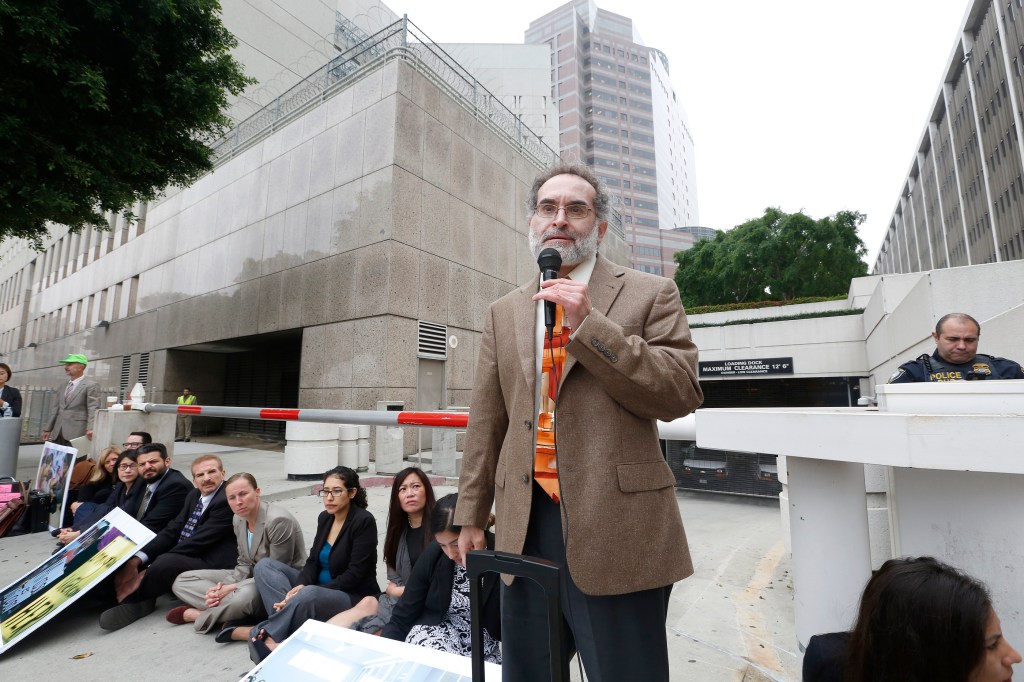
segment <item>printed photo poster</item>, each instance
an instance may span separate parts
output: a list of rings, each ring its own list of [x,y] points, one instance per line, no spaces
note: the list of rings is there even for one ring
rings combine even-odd
[[[77,449],[65,446],[61,446],[48,441],[44,445],[37,474],[32,489],[52,496],[49,509],[49,530],[60,528],[68,493],[68,485],[77,454]]]
[[[270,682],[280,680],[292,682],[375,682],[381,680],[401,680],[405,682],[472,682],[471,658],[380,637],[308,619],[296,632],[282,643],[239,682]],[[501,665],[485,663],[486,682],[501,682]]]
[[[156,535],[121,509],[116,508],[56,554],[0,592],[0,654],[55,616],[113,572]]]

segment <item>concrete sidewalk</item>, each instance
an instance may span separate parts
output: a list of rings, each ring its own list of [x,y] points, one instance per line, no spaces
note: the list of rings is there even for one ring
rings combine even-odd
[[[777,501],[681,492],[677,495],[697,573],[674,588],[669,611],[668,626],[672,679],[705,682],[799,681],[802,656],[796,648],[789,557],[783,548]],[[196,634],[190,626],[172,626],[164,620],[164,614],[178,602],[171,597],[160,598],[156,612],[119,632],[107,633],[98,627],[99,610],[76,604],[0,656],[0,666],[6,680],[18,675],[87,680],[145,677],[150,680],[195,680],[228,681],[239,679],[252,667],[244,644],[216,645],[211,637]],[[228,474],[246,470],[255,476],[265,497],[280,501],[301,521],[307,541],[311,541],[322,502],[309,494],[313,483],[286,481],[280,452],[197,442],[177,444],[172,466],[188,474],[190,462],[199,454],[213,451],[223,459]],[[55,540],[43,533],[0,540],[0,585],[7,586],[49,556]],[[383,533],[387,512],[389,487],[368,487],[369,508]],[[19,461],[19,479],[34,477],[41,446],[23,446]],[[453,480],[435,489],[438,497],[456,490]],[[377,579],[384,585],[385,575],[381,561]]]

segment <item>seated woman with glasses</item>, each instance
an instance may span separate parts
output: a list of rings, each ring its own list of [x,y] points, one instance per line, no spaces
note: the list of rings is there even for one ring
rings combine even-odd
[[[803,682],[1004,682],[1012,677],[1012,666],[1022,658],[1003,637],[999,621],[986,588],[972,577],[931,557],[887,560],[869,581],[862,596],[857,622],[852,632],[817,635],[810,639],[803,661]]]
[[[419,468],[408,467],[396,474],[392,485],[383,552],[388,581],[385,591],[378,597],[366,597],[354,607],[331,618],[327,623],[378,635],[390,620],[395,606],[403,594],[413,568],[427,546],[434,540],[429,530],[430,518],[435,502],[435,495],[428,476]]]
[[[69,528],[61,529],[58,534],[58,549],[68,544],[78,537],[82,531],[86,530],[100,520],[115,507],[134,513],[134,509],[138,500],[130,497],[136,490],[136,482],[138,475],[135,450],[129,449],[119,454],[114,463],[114,467],[118,480],[104,501],[93,508],[91,512],[79,519],[77,513],[75,523]]]
[[[376,568],[378,535],[375,519],[367,509],[366,490],[360,487],[358,475],[351,468],[340,466],[325,472],[321,495],[326,510],[319,516],[317,529],[309,557],[301,571],[279,561],[264,559],[257,563],[254,570],[255,582],[269,618],[253,628],[250,633],[250,657],[258,663],[308,619],[323,621],[340,612],[351,608],[364,597],[381,593],[376,580]]]
[[[430,530],[435,540],[423,553],[412,572],[404,593],[382,635],[389,638],[468,657],[471,653],[470,583],[465,568],[465,558],[459,551],[458,540],[462,527],[454,524],[454,514],[459,494],[453,493],[438,500],[431,515]],[[500,642],[501,630],[499,577],[490,572],[484,576],[481,599],[484,634],[484,660],[501,664]],[[494,548],[494,536],[486,531],[485,536],[488,550]]]

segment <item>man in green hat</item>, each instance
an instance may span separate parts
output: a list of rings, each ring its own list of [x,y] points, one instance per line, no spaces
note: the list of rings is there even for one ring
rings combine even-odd
[[[67,384],[59,390],[55,408],[44,427],[43,440],[49,441],[62,445],[69,445],[71,440],[85,435],[91,439],[93,430],[96,412],[100,405],[100,387],[98,383],[83,376],[89,360],[83,354],[70,354],[60,362],[64,367],[69,380]]]

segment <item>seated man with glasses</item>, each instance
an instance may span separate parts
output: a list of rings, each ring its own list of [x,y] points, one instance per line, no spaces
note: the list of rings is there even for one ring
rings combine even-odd
[[[124,451],[132,450],[136,450],[143,445],[149,444],[153,443],[151,435],[147,432],[141,431],[133,431],[126,437],[125,441],[122,445]]]

